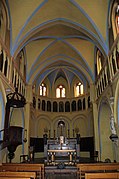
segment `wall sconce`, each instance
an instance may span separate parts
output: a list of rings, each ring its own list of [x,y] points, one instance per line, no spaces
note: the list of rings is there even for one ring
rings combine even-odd
[[[26,144],[27,140],[27,129],[25,129],[24,132],[24,140],[23,140]]]

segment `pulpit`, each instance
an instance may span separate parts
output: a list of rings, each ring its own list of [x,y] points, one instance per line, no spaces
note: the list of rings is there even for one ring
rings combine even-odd
[[[16,87],[15,90],[16,91],[7,95],[7,101],[5,111],[6,109],[5,113],[5,117],[4,130],[4,143],[5,141],[9,154],[8,152],[8,157],[10,161],[11,164],[11,162],[14,157],[14,153],[17,147],[17,146],[22,144],[22,132],[23,128],[20,126],[10,126],[10,108],[14,109],[13,110],[17,108],[23,108],[26,103],[26,100],[24,96],[18,92],[18,87]],[[25,141],[26,143],[26,140]]]
[[[17,146],[22,144],[22,134],[23,128],[18,126],[10,126],[8,129],[8,131],[7,136],[6,136],[8,140],[8,144],[7,148],[9,153],[8,152],[8,157],[10,161],[11,164],[11,161],[14,157],[14,153],[16,150]]]

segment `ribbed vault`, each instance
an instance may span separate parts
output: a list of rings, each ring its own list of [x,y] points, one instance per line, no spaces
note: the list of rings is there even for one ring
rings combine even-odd
[[[103,1],[97,0],[92,0],[89,4],[88,0],[59,0],[35,0],[35,4],[33,0],[25,1],[8,0],[8,5],[10,16],[10,24],[11,28],[12,39],[10,39],[11,43],[11,47],[10,47],[12,55],[15,59],[22,49],[24,50],[27,63],[27,73],[26,78],[28,83],[33,83],[35,82],[38,86],[44,79],[48,78],[52,86],[58,77],[63,77],[68,83],[70,85],[74,78],[78,78],[80,80],[84,83],[90,83],[94,82],[95,78],[95,63],[94,59],[95,55],[95,49],[98,48],[106,58],[108,51],[108,47],[106,35],[107,35],[107,26],[103,27],[102,24],[106,24],[108,13],[108,7],[109,3],[108,0]],[[92,10],[91,6],[93,6],[95,13]],[[100,19],[100,15],[104,17]]]

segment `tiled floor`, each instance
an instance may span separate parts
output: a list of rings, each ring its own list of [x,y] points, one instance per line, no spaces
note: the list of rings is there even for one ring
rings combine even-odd
[[[49,174],[45,176],[45,179],[76,179],[77,178],[76,175],[72,174]]]

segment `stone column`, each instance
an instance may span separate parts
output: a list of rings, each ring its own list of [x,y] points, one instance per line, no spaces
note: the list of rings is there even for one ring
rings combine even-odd
[[[29,131],[30,127],[29,124],[30,126],[30,117],[31,119],[30,112],[30,104],[32,101],[32,85],[28,85],[27,87],[26,85],[26,92],[27,90],[26,94],[26,98],[25,113],[25,120],[24,129],[27,130],[27,137],[26,135],[27,142],[24,143],[24,153],[27,154],[29,153],[30,137]]]
[[[98,123],[98,107],[96,101],[96,91],[95,86],[96,85],[92,84],[90,86],[90,100],[92,104],[93,111],[94,121],[94,139],[95,151],[100,151],[99,148],[100,150],[99,143],[99,138]]]

